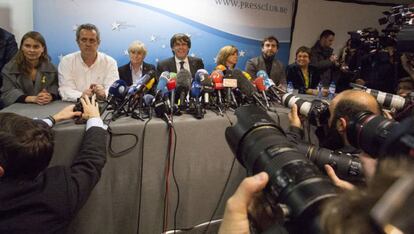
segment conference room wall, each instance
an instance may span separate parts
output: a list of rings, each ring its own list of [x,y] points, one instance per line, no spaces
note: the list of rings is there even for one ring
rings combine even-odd
[[[317,39],[321,31],[326,28],[332,28],[336,33],[336,40],[334,46],[336,54],[348,38],[347,32],[352,30],[359,29],[366,27],[380,27],[376,20],[382,16],[381,12],[390,9],[388,7],[373,5],[365,5],[352,3],[348,3],[320,0],[298,0],[298,9],[295,22],[295,28],[291,42],[291,48],[286,48],[287,51],[281,60],[292,62],[294,61],[296,49],[302,45],[312,46]],[[33,30],[33,0],[0,0],[0,26],[13,32],[18,42],[27,31]]]

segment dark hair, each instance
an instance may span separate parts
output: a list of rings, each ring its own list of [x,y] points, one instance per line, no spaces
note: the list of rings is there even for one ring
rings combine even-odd
[[[42,171],[47,167],[53,154],[54,140],[53,134],[48,125],[40,120],[35,120],[12,113],[0,113],[0,143],[1,147],[0,154],[0,164],[4,169],[4,177],[10,178],[27,179],[33,179]]]
[[[403,82],[407,82],[414,86],[414,80],[410,77],[405,77],[401,78],[398,82],[399,83]]]
[[[191,48],[191,41],[190,37],[185,34],[181,33],[176,33],[178,34],[174,34],[170,40],[170,47],[173,48],[175,43],[179,42],[180,41],[186,42],[189,48]]]
[[[100,42],[100,33],[98,29],[95,25],[88,23],[84,24],[82,24],[77,27],[76,32],[76,41],[79,42],[80,35],[80,31],[83,29],[91,31],[93,30],[95,31],[97,35],[97,40],[99,44]]]
[[[310,56],[308,57],[311,58],[311,50],[310,48],[305,46],[302,46],[298,48],[296,52],[296,57],[300,52],[302,53],[306,53]]]
[[[38,67],[44,62],[49,62],[50,60],[47,50],[46,42],[44,38],[39,32],[33,31],[29,31],[22,37],[19,49],[16,55],[15,60],[19,70],[25,74],[30,74],[31,68],[32,68],[31,64],[27,61],[22,50],[24,41],[30,38],[38,42],[44,47],[44,51],[41,55],[39,59]]]
[[[320,35],[320,39],[331,36],[331,35],[334,36],[335,36],[335,33],[331,30],[327,29],[323,31],[322,32]]]
[[[279,42],[277,38],[273,36],[269,36],[265,38],[264,38],[261,43],[261,45],[262,49],[266,41],[275,41],[276,43],[276,47],[279,48]]]
[[[364,104],[354,100],[346,98],[345,98],[338,101],[332,114],[333,115],[333,119],[332,124],[334,124],[341,118],[346,118],[348,122],[351,118],[355,118],[359,113],[364,112],[372,112],[368,106]],[[376,108],[379,113],[383,113],[381,107],[377,101],[376,102],[377,105]]]

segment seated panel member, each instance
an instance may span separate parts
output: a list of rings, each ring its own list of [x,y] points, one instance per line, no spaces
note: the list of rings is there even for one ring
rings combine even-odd
[[[181,33],[178,33],[173,36],[170,41],[170,46],[174,55],[174,56],[164,60],[160,61],[157,65],[157,70],[158,76],[164,71],[173,72],[177,73],[181,69],[185,69],[189,71],[194,78],[196,71],[200,69],[204,69],[204,64],[202,59],[196,57],[188,56],[189,51],[191,47],[191,42],[190,38],[186,35]]]
[[[155,70],[155,66],[151,64],[144,62],[144,60],[147,54],[147,50],[142,42],[138,41],[133,41],[129,46],[128,51],[130,62],[118,68],[119,75],[120,79],[125,81],[129,87],[131,84],[136,84],[138,79],[143,75],[147,74],[151,70]]]
[[[100,43],[100,34],[98,28],[92,24],[82,24],[77,28],[76,35],[76,40],[80,50],[76,52],[69,54],[63,57],[58,67],[59,75],[59,92],[62,100],[75,102],[80,97],[84,94],[88,95],[90,97],[94,94],[96,94],[99,100],[103,100],[107,96],[109,88],[115,80],[119,80],[119,76],[116,61],[111,57],[101,52],[98,52],[98,48]]]
[[[281,62],[275,58],[279,48],[279,42],[277,38],[273,36],[268,37],[263,39],[262,44],[262,55],[257,57],[252,58],[247,61],[245,70],[249,73],[251,77],[256,77],[257,71],[264,70],[274,82],[277,86],[286,87],[286,79],[285,68]]]
[[[231,45],[227,45],[227,46],[222,47],[219,51],[217,55],[217,59],[216,64],[219,65],[223,65],[229,70],[233,70],[235,67],[238,61],[238,50],[235,46]]]
[[[58,98],[58,84],[57,71],[55,67],[50,61],[45,40],[41,34],[34,31],[32,31],[25,34],[21,41],[20,48],[14,58],[4,66],[2,73],[3,85],[1,90],[2,94],[1,98],[6,106],[10,105],[16,102],[23,103],[35,103],[41,105],[45,105]]]
[[[311,50],[307,47],[303,46],[298,48],[296,52],[296,62],[287,66],[286,71],[287,78],[287,82],[292,82],[294,89],[298,89],[300,93],[304,93],[313,95],[317,95],[317,91],[316,89],[320,80],[319,75],[316,68],[310,65]]]
[[[94,97],[90,100],[84,96],[81,100],[83,107],[84,113],[73,111],[73,105],[68,106],[52,117],[42,120],[34,120],[11,113],[0,113],[0,143],[2,147],[0,155],[0,233],[65,233],[68,225],[81,208],[86,202],[92,190],[99,180],[101,175],[101,171],[106,161],[106,147],[107,133],[103,128],[103,123],[100,118],[99,109]],[[82,115],[82,118],[87,119],[86,132],[78,154],[70,165],[65,166],[59,165],[47,168],[54,152],[54,141],[53,133],[50,127],[56,122]]]

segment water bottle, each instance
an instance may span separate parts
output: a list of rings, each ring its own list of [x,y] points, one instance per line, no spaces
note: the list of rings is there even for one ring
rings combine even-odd
[[[322,84],[320,81],[317,87],[318,95],[317,97],[320,99],[322,99]]]
[[[293,88],[293,84],[290,80],[287,85],[287,91],[286,89],[287,93],[293,93],[294,87]]]
[[[336,89],[336,86],[334,82],[331,82],[330,86],[329,87],[329,92],[328,99],[331,100],[334,98]]]

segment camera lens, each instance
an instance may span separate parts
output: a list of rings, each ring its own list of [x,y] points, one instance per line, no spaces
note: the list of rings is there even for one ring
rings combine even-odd
[[[269,173],[269,183],[265,190],[270,204],[282,203],[287,205],[289,209],[289,213],[295,222],[309,222],[314,219],[321,202],[330,197],[335,196],[335,189],[328,179],[321,174],[320,170],[288,141],[283,131],[271,118],[264,110],[255,106],[244,106],[236,109],[237,125],[226,128],[226,139],[230,147],[240,163],[245,167],[250,175],[263,171]]]
[[[375,115],[370,112],[360,112],[355,119],[351,120],[349,125],[347,128],[347,137],[349,140],[350,144],[356,148],[361,149],[367,153],[371,156],[375,158],[379,155],[380,148],[384,143],[386,139],[397,124],[399,123],[388,119],[381,115]]]

